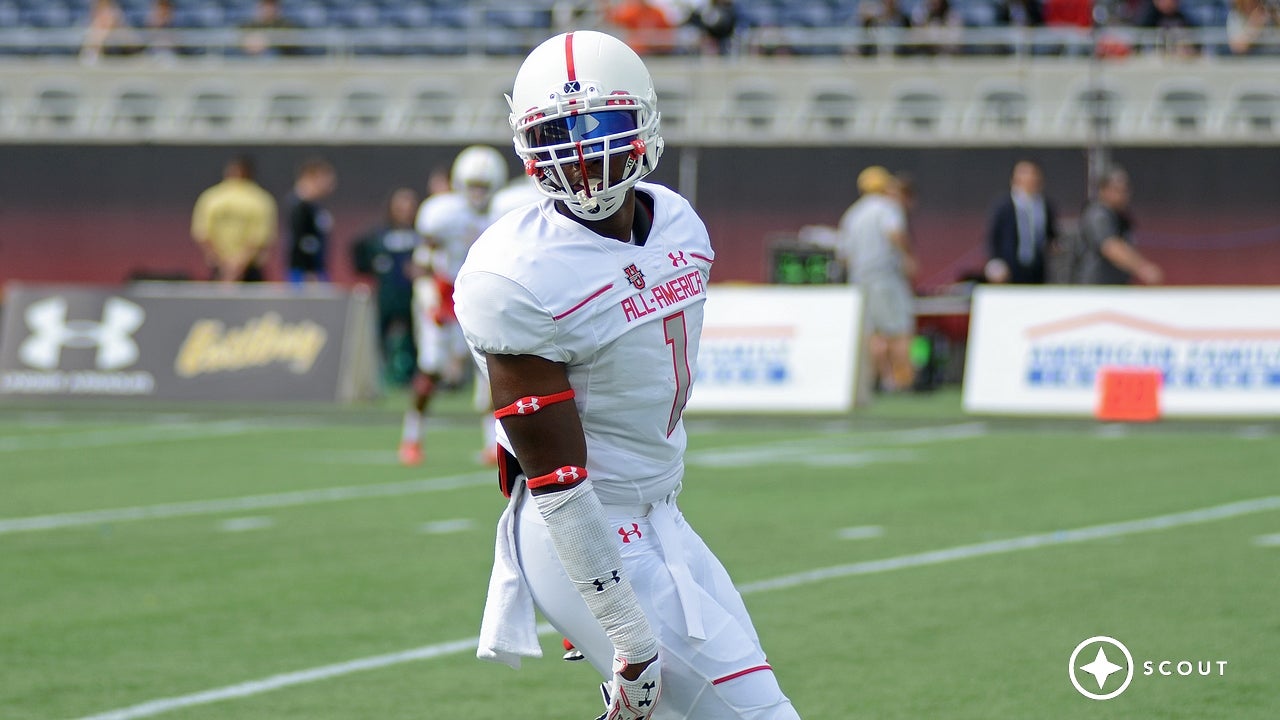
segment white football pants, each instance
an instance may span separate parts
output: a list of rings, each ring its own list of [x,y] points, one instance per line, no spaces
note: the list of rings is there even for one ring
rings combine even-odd
[[[800,720],[787,697],[783,694],[767,662],[748,613],[727,572],[670,500],[651,506],[605,506],[626,573],[659,641],[662,666],[662,695],[653,720]],[[562,568],[540,512],[525,490],[518,517],[516,539],[520,563],[538,609],[579,650],[606,681],[612,679],[613,646]],[[705,639],[690,637],[692,631]]]

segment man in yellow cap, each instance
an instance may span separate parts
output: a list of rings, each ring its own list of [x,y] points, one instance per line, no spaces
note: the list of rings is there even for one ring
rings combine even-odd
[[[915,330],[914,313],[914,296],[911,280],[916,271],[916,262],[910,249],[904,208],[896,197],[897,181],[889,171],[880,166],[869,166],[858,175],[857,184],[861,196],[842,216],[839,227],[838,252],[847,264],[849,279],[862,289],[866,306],[866,317],[870,332],[869,347],[872,364],[882,390],[910,389],[914,373],[909,354],[910,343]]]

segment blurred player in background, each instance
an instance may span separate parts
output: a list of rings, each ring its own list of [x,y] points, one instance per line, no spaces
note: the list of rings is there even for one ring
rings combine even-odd
[[[493,217],[495,221],[509,212],[534,203],[542,201],[543,197],[530,177],[521,175],[514,178],[501,190],[494,197],[491,208]]]
[[[416,354],[412,337],[412,280],[410,272],[411,259],[421,240],[414,227],[420,197],[413,188],[401,187],[392,192],[389,198],[386,219],[357,238],[352,247],[352,264],[357,273],[375,276],[377,283],[378,328],[385,378],[393,384],[402,385],[411,378],[416,366]]]
[[[313,158],[304,162],[297,171],[294,186],[288,198],[289,216],[288,277],[290,282],[298,284],[308,280],[328,281],[327,262],[327,253],[333,226],[332,214],[319,203],[334,193],[337,183],[337,173],[329,162],[320,158]]]
[[[869,351],[880,389],[888,391],[912,388],[914,371],[910,358],[910,343],[915,331],[913,279],[916,271],[916,262],[910,247],[906,216],[896,179],[882,166],[869,166],[858,175],[857,184],[861,196],[842,216],[839,226],[838,250],[849,266],[848,277],[863,290],[866,306],[867,322],[870,330]]]
[[[254,165],[249,157],[241,155],[232,158],[225,164],[222,181],[206,190],[198,197],[193,211],[191,231],[193,238],[201,250],[211,273],[211,279],[224,282],[263,281],[263,265],[277,234],[277,206],[273,197],[254,181]]]
[[[655,168],[663,148],[653,83],[641,58],[621,41],[604,33],[580,31],[554,37],[533,50],[519,70],[510,102],[516,149],[546,200],[505,214],[476,242],[457,279],[457,315],[499,408],[502,486],[511,498],[500,524],[478,656],[517,665],[521,656],[540,655],[534,612],[535,605],[605,679],[606,715],[609,719],[792,720],[799,718],[774,678],[744,605],[723,566],[684,519],[675,501],[681,489],[686,435],[681,416],[694,380],[707,283],[714,255],[705,227],[686,200],[663,186],[639,182]]]
[[[1121,168],[1113,167],[1104,173],[1099,181],[1095,200],[1087,205],[1080,219],[1080,230],[1082,245],[1078,281],[1085,284],[1122,285],[1135,281],[1148,286],[1163,283],[1163,270],[1136,249],[1132,236],[1132,222],[1130,211],[1131,188],[1128,173]]]
[[[426,198],[418,212],[415,227],[424,240],[413,255],[415,279],[413,293],[415,335],[418,349],[418,371],[413,382],[412,404],[404,419],[399,457],[403,464],[414,465],[423,462],[422,439],[424,419],[433,394],[443,382],[458,383],[464,376],[469,355],[453,309],[453,288],[456,276],[472,244],[493,220],[491,205],[494,195],[508,180],[508,165],[502,154],[489,146],[470,146],[458,154],[450,171],[451,191]],[[496,441],[492,422],[485,416],[481,462],[496,462]],[[477,382],[477,406],[485,410],[491,410],[487,387]]]

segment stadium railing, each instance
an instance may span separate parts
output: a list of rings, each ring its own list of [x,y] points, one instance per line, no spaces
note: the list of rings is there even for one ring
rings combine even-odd
[[[1099,31],[966,29],[944,38],[926,31],[889,36],[854,29],[758,28],[742,36],[742,53],[728,57],[673,53],[648,59],[662,102],[665,135],[671,143],[768,145],[795,144],[1073,145],[1102,139],[1127,144],[1254,144],[1275,142],[1280,131],[1280,37],[1266,36],[1257,55],[1228,55],[1224,29],[1206,29],[1176,36],[1127,28]],[[148,52],[151,36],[141,32],[107,44],[105,54],[91,62],[78,58],[79,30],[0,29],[0,142],[431,142],[507,142],[505,101],[521,53],[487,52],[484,48],[522,48],[543,38],[546,31],[405,29],[281,31],[272,39],[288,53],[250,58],[239,51],[240,30],[165,31],[165,52]]]

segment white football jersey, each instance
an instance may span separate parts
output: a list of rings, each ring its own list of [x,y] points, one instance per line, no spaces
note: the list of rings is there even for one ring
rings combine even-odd
[[[682,476],[686,434],[680,418],[696,375],[696,364],[709,273],[714,257],[704,224],[684,198],[664,186],[642,183],[636,189],[654,198],[654,221],[646,243],[639,247],[595,234],[571,218],[558,214],[549,200],[508,213],[487,230],[473,247],[457,279],[455,298],[457,316],[481,370],[487,374],[485,354],[530,354],[566,364],[587,443],[587,468],[603,503],[636,504],[655,502],[676,489]],[[499,426],[499,441],[510,450],[510,444]]]
[[[494,219],[490,211],[480,212],[474,209],[462,193],[449,192],[432,196],[424,201],[419,209],[415,224],[419,234],[436,242],[440,246],[428,256],[420,253],[414,260],[420,264],[432,264],[438,276],[451,282],[456,276],[466,257],[469,248]]]

